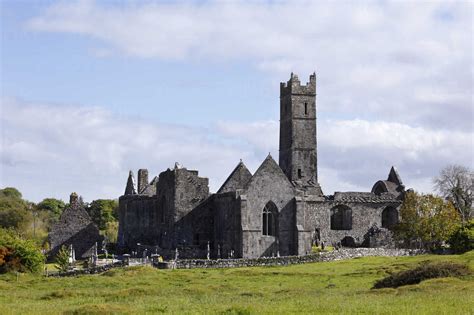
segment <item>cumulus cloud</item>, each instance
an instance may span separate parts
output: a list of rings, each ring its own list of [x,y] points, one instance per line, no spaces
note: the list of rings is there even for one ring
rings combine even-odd
[[[446,3],[441,1],[423,2],[346,2],[314,1],[262,3],[246,2],[162,3],[147,3],[126,2],[120,5],[100,4],[93,1],[64,2],[50,6],[42,15],[32,18],[27,24],[29,30],[72,33],[92,37],[120,52],[141,58],[156,58],[168,60],[208,62],[242,60],[252,63],[260,70],[268,72],[277,83],[291,71],[307,74],[316,69],[320,77],[318,91],[320,110],[334,114],[355,116],[365,119],[376,119],[428,126],[434,128],[472,130],[473,65],[472,60],[472,3],[463,1]]]
[[[322,2],[318,1],[257,3],[239,2],[167,3],[144,2],[98,3],[92,1],[67,2],[52,4],[41,14],[26,22],[29,31],[70,33],[95,39],[86,51],[100,59],[123,54],[138,58],[156,58],[164,61],[215,63],[238,60],[251,64],[268,75],[273,88],[292,71],[298,72],[303,83],[307,74],[317,71],[318,137],[320,181],[326,194],[339,190],[369,190],[375,180],[386,177],[391,165],[397,165],[407,185],[423,191],[431,191],[430,179],[447,163],[473,164],[473,123],[472,2]],[[278,121],[261,121],[248,123],[223,121],[208,126],[198,127],[154,123],[132,117],[119,117],[99,107],[28,103],[17,99],[3,99],[2,118],[1,177],[2,185],[35,185],[33,199],[43,198],[50,193],[62,198],[74,189],[89,199],[121,195],[127,170],[148,167],[154,175],[178,161],[187,167],[199,169],[202,175],[210,177],[212,190],[216,190],[241,157],[253,171],[269,152],[278,160]]]
[[[70,192],[76,191],[89,200],[100,198],[115,198],[122,194],[129,169],[148,168],[151,175],[155,175],[178,162],[191,169],[199,169],[201,176],[210,177],[211,190],[216,191],[241,158],[253,172],[270,152],[278,162],[278,142],[279,126],[277,121],[238,122],[232,121],[223,121],[204,127],[192,127],[181,125],[159,124],[131,117],[124,118],[98,107],[81,107],[68,105],[31,103],[16,99],[2,99],[2,108],[1,185],[15,186],[26,193],[26,197],[36,200],[51,196],[65,199]],[[320,182],[326,195],[336,191],[359,190],[368,191],[375,181],[386,177],[391,166],[396,165],[407,185],[421,191],[431,191],[430,179],[447,163],[471,164],[473,132],[435,130],[381,121],[351,120],[318,120],[318,149]]]
[[[233,142],[215,137],[209,128],[204,128],[165,124],[155,124],[132,117],[121,118],[99,107],[81,107],[69,105],[42,104],[25,102],[17,99],[2,99],[2,144],[0,149],[1,161],[1,184],[18,187],[25,192],[27,197],[37,200],[52,195],[64,199],[71,191],[76,191],[89,200],[97,198],[115,198],[122,194],[129,169],[149,168],[151,174],[156,174],[173,165],[177,161],[186,167],[200,170],[203,176],[210,177],[211,189],[216,190],[240,159],[245,159],[254,167],[261,158],[247,148],[226,144]]]
[[[369,191],[376,180],[387,178],[391,166],[396,166],[400,172],[407,185],[423,192],[432,192],[431,179],[441,168],[450,163],[455,163],[466,165],[472,165],[474,132],[438,130],[382,121],[370,121],[358,119],[352,120],[327,120],[318,120],[318,154],[319,180],[326,195],[336,191],[360,190]],[[274,121],[248,123],[221,123],[217,125],[218,131],[226,135],[231,135],[241,139],[260,151],[264,151],[269,149],[273,152],[277,152],[279,127],[278,122]]]

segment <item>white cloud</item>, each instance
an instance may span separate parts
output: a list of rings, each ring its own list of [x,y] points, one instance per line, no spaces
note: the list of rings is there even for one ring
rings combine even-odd
[[[17,187],[24,192],[26,197],[37,200],[50,196],[59,197],[65,199],[70,192],[76,191],[84,196],[86,200],[118,197],[123,191],[128,169],[149,168],[151,174],[156,175],[178,161],[186,167],[200,170],[202,176],[210,177],[211,188],[215,191],[242,157],[254,167],[262,157],[255,156],[253,152],[239,146],[233,147],[214,137],[209,129],[165,124],[155,124],[131,117],[124,119],[100,108],[30,103],[14,99],[2,99],[2,132],[0,185]]]
[[[319,180],[326,194],[330,194],[335,191],[356,190],[369,191],[376,180],[387,178],[391,166],[397,166],[407,186],[412,187],[419,191],[432,192],[431,180],[444,165],[456,163],[464,165],[472,165],[474,132],[436,130],[382,121],[356,120],[318,120],[318,156]],[[267,121],[250,123],[222,122],[217,125],[219,133],[232,136],[246,142],[255,150],[263,152],[270,150],[275,153],[274,157],[278,159],[277,153],[279,126],[277,121]]]
[[[149,168],[151,175],[157,175],[178,161],[186,167],[199,170],[201,175],[210,178],[211,190],[216,191],[241,158],[253,172],[270,151],[278,162],[278,141],[279,127],[277,121],[237,122],[219,122],[205,128],[153,123],[131,117],[120,118],[98,107],[84,107],[30,103],[14,99],[2,99],[2,144],[0,149],[1,161],[1,186],[17,186],[29,199],[38,200],[50,196],[66,199],[69,192],[76,191],[84,196],[86,200],[101,198],[115,198],[122,194],[129,169]],[[396,164],[406,185],[421,191],[431,191],[430,180],[446,164],[457,163],[469,166],[472,162],[474,133],[470,132],[436,130],[380,121],[357,120],[319,120],[318,131],[318,149],[320,182],[326,195],[335,191],[354,190],[368,191],[375,181],[386,177],[391,166]]]
[[[324,191],[369,189],[374,181],[386,176],[391,165],[397,165],[406,184],[422,191],[430,191],[430,179],[442,166],[452,163],[473,165],[473,110],[472,2],[357,2],[279,2],[275,3],[205,2],[200,4],[131,2],[116,4],[82,1],[53,4],[42,14],[27,22],[28,30],[70,33],[97,39],[87,51],[102,59],[122,53],[140,58],[157,58],[163,60],[209,62],[246,61],[273,77],[272,87],[295,70],[303,80],[316,69],[318,76],[318,129],[320,178]],[[119,118],[100,108],[31,104],[12,99],[3,101],[2,126],[2,184],[36,186],[36,200],[52,192],[63,199],[69,191],[77,190],[88,198],[115,197],[122,192],[127,170],[148,167],[151,173],[158,173],[178,160],[187,167],[200,169],[202,175],[210,177],[213,190],[217,189],[241,157],[254,170],[269,151],[278,159],[278,122],[220,122],[204,128],[157,124],[130,118]]]
[[[88,36],[100,40],[100,47],[91,51],[116,51],[142,58],[156,58],[167,60],[209,62],[239,60],[253,63],[257,68],[273,75],[275,83],[287,77],[290,70],[305,75],[317,69],[319,110],[337,115],[350,115],[368,119],[374,118],[408,124],[419,124],[436,128],[472,130],[473,111],[472,14],[472,3],[468,1],[448,2],[334,2],[311,1],[264,3],[211,1],[197,4],[179,3],[149,3],[99,4],[93,1],[63,2],[50,6],[42,15],[32,18],[27,24],[30,31],[63,32]]]

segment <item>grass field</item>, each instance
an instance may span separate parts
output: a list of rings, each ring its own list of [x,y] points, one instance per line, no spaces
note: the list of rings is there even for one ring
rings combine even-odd
[[[370,257],[342,261],[278,267],[199,270],[158,270],[147,267],[115,269],[101,275],[94,275],[71,278],[45,278],[38,276],[22,275],[18,278],[14,275],[0,275],[0,314],[68,314],[155,313],[252,314],[330,313],[381,314],[474,314],[474,277],[433,279],[414,285],[392,289],[371,290],[374,281],[383,277],[390,271],[404,270],[423,261],[452,261],[466,263],[474,270],[474,251],[460,256],[440,256],[428,255],[413,257]]]

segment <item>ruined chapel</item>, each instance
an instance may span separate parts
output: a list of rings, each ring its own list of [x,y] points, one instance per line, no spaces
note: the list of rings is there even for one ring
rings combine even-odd
[[[280,135],[278,164],[269,154],[253,175],[241,160],[216,193],[210,195],[207,178],[200,177],[198,171],[176,166],[149,180],[147,169],[139,169],[137,183],[130,170],[124,195],[119,198],[119,247],[135,251],[139,247],[153,248],[166,256],[171,256],[177,247],[181,257],[205,258],[209,251],[212,258],[254,258],[266,256],[303,255],[310,253],[313,244],[374,247],[386,246],[391,243],[391,229],[398,221],[400,208],[405,192],[405,188],[396,169],[392,167],[386,180],[377,181],[370,192],[337,192],[332,195],[324,195],[318,182],[316,126],[316,75],[312,74],[306,84],[301,84],[297,75],[291,74],[289,81],[280,85]]]

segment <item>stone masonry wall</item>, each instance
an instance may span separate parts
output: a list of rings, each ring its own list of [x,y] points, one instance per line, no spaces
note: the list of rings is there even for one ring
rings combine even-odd
[[[335,261],[338,260],[350,259],[358,257],[379,256],[395,257],[404,256],[411,256],[423,254],[424,252],[419,250],[397,249],[369,248],[356,248],[352,249],[343,249],[330,252],[325,252],[302,256],[271,257],[267,258],[243,259],[229,259],[209,260],[201,259],[179,260],[176,263],[176,269],[182,269],[205,268],[232,268],[245,267],[268,266],[280,266],[305,263]]]
[[[353,238],[357,246],[361,246],[364,241],[364,237],[370,228],[375,224],[380,228],[382,225],[382,211],[389,206],[399,207],[399,202],[375,203],[343,203],[332,201],[326,201],[322,202],[307,202],[305,214],[306,220],[306,227],[314,233],[316,229],[320,229],[320,240],[327,245],[335,244],[342,241],[347,236]],[[331,230],[330,214],[330,210],[337,205],[346,205],[352,209],[352,230]]]
[[[241,205],[243,237],[243,257],[252,258],[263,256],[270,256],[280,250],[280,255],[290,255],[294,253],[294,192],[293,187],[281,169],[269,155],[256,172],[243,195],[241,195],[242,203]],[[271,201],[278,210],[277,217],[277,232],[275,236],[263,235],[262,230],[262,217],[263,209]],[[277,248],[277,239],[278,243],[279,248]]]
[[[191,171],[184,168],[176,168],[160,173],[156,188],[156,195],[152,196],[144,195],[125,195],[119,198],[119,235],[120,245],[126,249],[137,249],[138,243],[142,246],[157,246],[168,249],[173,249],[179,246],[193,245],[193,233],[186,222],[185,217],[204,200],[209,197],[208,179],[199,177],[197,171]]]
[[[48,254],[48,258],[52,259],[58,252],[62,246],[68,247],[72,245],[75,251],[77,258],[84,258],[89,257],[92,253],[92,249],[96,242],[100,244],[104,238],[99,234],[99,230],[90,218],[83,205],[76,202],[70,205],[62,214],[58,222],[54,224],[48,236],[51,248]]]

